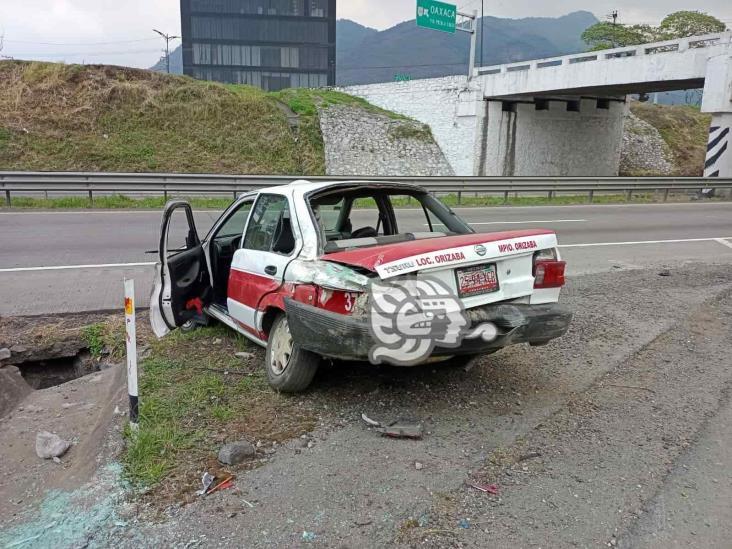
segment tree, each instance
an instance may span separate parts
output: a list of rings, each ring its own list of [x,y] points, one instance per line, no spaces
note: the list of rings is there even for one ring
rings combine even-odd
[[[668,15],[658,27],[647,25],[626,25],[603,22],[597,23],[586,29],[581,36],[582,40],[587,43],[591,51],[636,45],[658,41],[721,32],[726,30],[725,24],[718,19],[707,14],[695,11],[680,11]]]
[[[671,39],[702,35],[723,32],[726,30],[726,24],[713,16],[697,11],[679,11],[669,15],[663,20],[658,28],[659,33],[663,39]]]
[[[601,22],[593,25],[585,30],[581,36],[582,40],[589,45],[592,51],[612,48],[643,44],[654,40],[656,36],[655,29],[647,25],[635,25],[629,26],[605,22]]]

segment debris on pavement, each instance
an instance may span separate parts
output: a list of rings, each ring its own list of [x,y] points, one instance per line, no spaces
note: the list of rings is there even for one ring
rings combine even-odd
[[[417,470],[421,470],[425,467],[424,466],[421,462],[417,461],[414,464],[415,469]]]
[[[362,413],[361,416],[362,420],[368,424],[369,425],[375,427],[381,427],[380,423],[370,418],[364,413]]]
[[[517,461],[520,462],[532,459],[541,457],[542,453],[535,451],[531,452],[529,452],[520,456]]]
[[[256,449],[252,444],[245,440],[241,440],[232,443],[228,443],[222,446],[218,454],[218,459],[221,463],[229,465],[236,465],[241,463],[248,458],[253,457],[256,453]]]
[[[491,494],[492,495],[499,495],[499,487],[495,484],[482,484],[469,482],[466,484],[470,487],[482,492]]]
[[[202,476],[201,480],[203,488],[200,490],[196,491],[196,495],[200,497],[206,494],[213,483],[215,479],[215,477],[206,471]]]
[[[36,452],[38,456],[43,459],[50,459],[62,456],[71,447],[71,442],[61,439],[58,435],[50,433],[46,431],[40,431],[36,437]]]
[[[254,508],[254,505],[245,499],[242,498],[242,502],[248,506],[248,507],[253,508]]]
[[[311,542],[315,541],[317,535],[313,532],[303,531],[302,536],[302,540],[306,542]]]
[[[663,277],[667,277],[671,276],[671,273],[669,269],[662,269],[658,274],[658,275]]]
[[[209,495],[217,491],[222,490],[228,489],[233,487],[234,476],[229,476],[207,492],[206,495]]]
[[[387,437],[394,438],[422,439],[424,430],[422,423],[410,423],[397,421],[385,427],[377,428],[376,431]]]
[[[470,527],[470,523],[468,519],[462,518],[458,523],[459,527],[463,529],[469,529]]]
[[[469,360],[463,367],[463,371],[467,373],[469,373],[480,361],[483,357],[482,355],[478,355]]]

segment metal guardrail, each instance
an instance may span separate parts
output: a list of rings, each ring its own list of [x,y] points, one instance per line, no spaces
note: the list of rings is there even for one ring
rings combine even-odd
[[[253,176],[137,173],[31,172],[0,172],[0,191],[4,191],[7,206],[12,206],[12,193],[48,192],[87,193],[91,204],[94,200],[94,193],[117,194],[127,193],[164,195],[167,199],[168,193],[180,193],[192,195],[209,195],[230,194],[235,197],[242,193],[271,186],[283,185],[298,179],[313,181],[396,181],[417,184],[434,193],[456,193],[460,204],[463,193],[480,194],[503,194],[506,202],[510,193],[546,193],[551,200],[558,192],[586,193],[591,203],[595,192],[608,192],[625,193],[630,201],[633,193],[663,191],[663,201],[667,199],[670,191],[700,190],[707,188],[732,189],[732,178],[682,177],[678,178],[658,177],[626,178],[616,177],[426,177],[320,176],[301,177],[295,176]]]

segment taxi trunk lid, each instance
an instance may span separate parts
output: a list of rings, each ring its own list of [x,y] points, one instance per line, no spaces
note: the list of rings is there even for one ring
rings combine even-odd
[[[534,287],[533,258],[536,251],[557,248],[556,234],[550,230],[522,230],[504,232],[447,236],[350,249],[324,255],[320,259],[375,272],[383,280],[405,275],[428,276],[439,280],[461,298],[466,307],[531,295]]]

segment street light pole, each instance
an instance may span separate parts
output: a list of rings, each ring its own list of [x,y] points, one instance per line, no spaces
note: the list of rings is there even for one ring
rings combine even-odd
[[[169,75],[170,71],[170,56],[169,45],[170,41],[181,37],[177,36],[171,35],[162,32],[154,28],[153,31],[163,37],[166,43],[165,54],[166,52],[166,71]]]

